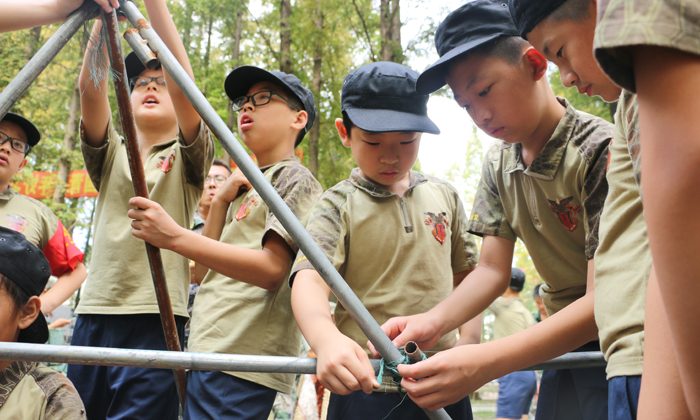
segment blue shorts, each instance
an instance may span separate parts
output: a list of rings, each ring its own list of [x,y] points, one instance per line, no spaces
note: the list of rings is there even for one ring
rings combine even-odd
[[[609,420],[635,420],[637,417],[637,411],[639,400],[641,381],[641,375],[635,376],[622,376],[614,377],[609,380]]]
[[[592,368],[567,369],[555,370],[545,370],[542,376],[535,420],[608,420],[608,383],[606,379],[605,367]],[[598,340],[587,344],[574,351],[600,351]]]
[[[183,420],[192,420],[209,419],[216,420],[266,420],[271,412],[277,391],[259,384],[217,371],[189,371],[186,401]]]
[[[328,410],[327,420],[380,420],[384,419],[389,420],[427,420],[428,418],[422,409],[415,404],[406,394],[396,393],[378,393],[366,394],[360,390],[347,395],[331,394]],[[447,412],[453,420],[473,420],[469,396],[452,405],[445,407]]]
[[[87,417],[91,420],[118,419],[156,419],[177,420],[179,408],[179,401],[172,370],[105,366],[69,365],[67,376],[73,383],[85,405]],[[82,346],[158,350],[167,350],[159,314],[109,315],[84,314],[77,317],[71,345]],[[181,345],[186,319],[176,315],[175,319]]]
[[[523,415],[528,414],[532,400],[537,389],[537,377],[535,371],[518,371],[507,375],[499,379],[499,393],[497,403],[497,413],[496,417],[500,418],[517,419],[521,419]]]

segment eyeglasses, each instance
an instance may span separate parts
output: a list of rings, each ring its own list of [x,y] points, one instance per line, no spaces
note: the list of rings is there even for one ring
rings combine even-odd
[[[214,176],[207,176],[205,179],[205,185],[213,181],[216,185],[220,185],[224,183],[227,179],[227,178],[221,175],[216,175]]]
[[[158,85],[165,86],[166,84],[164,76],[152,77],[141,76],[137,76],[130,79],[131,84],[136,87],[141,86],[145,86],[149,84],[154,80]]]
[[[28,143],[23,140],[9,137],[9,136],[2,132],[0,132],[0,146],[3,145],[9,141],[12,149],[21,154],[26,155],[30,151],[32,147]]]
[[[274,94],[280,98],[296,111],[300,111],[299,108],[292,104],[291,102],[274,91],[268,90],[270,91],[260,91],[252,95],[246,96],[242,96],[235,99],[231,102],[232,111],[236,112],[241,110],[246,103],[250,100],[254,106],[259,106],[268,104],[271,100]]]

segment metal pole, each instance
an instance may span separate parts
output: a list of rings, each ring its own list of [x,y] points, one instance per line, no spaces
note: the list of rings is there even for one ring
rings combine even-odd
[[[51,37],[6,87],[0,94],[0,119],[2,119],[14,104],[26,91],[30,86],[79,29],[90,19],[98,15],[99,6],[92,1],[85,1],[81,7],[74,11]]]
[[[120,8],[134,27],[138,28],[141,35],[157,55],[162,65],[217,137],[224,148],[234,160],[243,173],[287,231],[292,236],[299,247],[380,354],[387,361],[398,361],[402,358],[401,354],[324,254],[245,151],[220,117],[172,54],[135,5],[128,1],[120,0]],[[434,412],[424,410],[431,420],[449,420],[449,415],[441,409]]]
[[[29,361],[92,365],[172,369],[273,373],[304,374],[316,374],[316,358],[199,353],[108,348],[19,343],[13,342],[0,342],[0,360]],[[577,352],[567,354],[523,370],[536,370],[599,367],[605,366],[605,361],[601,352]],[[376,373],[379,368],[379,360],[370,360]]]
[[[160,64],[155,54],[147,45],[146,41],[140,36],[137,28],[129,28],[124,34],[124,38],[128,41],[134,52],[147,69],[156,69]]]
[[[115,77],[114,83],[118,105],[126,141],[127,154],[132,179],[136,196],[149,197],[134,120],[130,99],[130,93],[127,86],[125,66],[121,47],[116,10],[111,13],[102,13],[102,20],[107,33],[108,47],[112,68],[120,77]],[[179,339],[173,313],[161,256],[159,248],[145,242],[150,267],[167,346],[170,351],[181,351]],[[174,370],[175,380],[181,405],[184,409],[186,387],[186,378],[184,370]]]
[[[408,341],[404,347],[404,350],[408,359],[411,364],[417,363],[423,360],[424,355],[418,346],[416,342],[412,341]]]

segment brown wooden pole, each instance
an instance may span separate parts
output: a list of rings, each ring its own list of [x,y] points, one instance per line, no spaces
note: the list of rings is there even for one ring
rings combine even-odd
[[[114,78],[115,91],[124,134],[126,141],[128,160],[136,197],[149,197],[134,120],[125,68],[124,59],[121,48],[116,11],[111,13],[102,13],[103,22],[107,32],[108,47],[112,68],[119,77]],[[180,345],[164,271],[160,249],[148,243],[145,243],[162,323],[168,350],[173,351],[181,351]],[[173,371],[176,379],[176,384],[181,405],[184,409],[186,386],[185,370],[177,369]]]

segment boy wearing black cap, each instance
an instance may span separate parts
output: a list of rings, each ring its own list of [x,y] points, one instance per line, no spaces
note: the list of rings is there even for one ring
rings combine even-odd
[[[78,289],[85,279],[87,274],[82,261],[84,255],[75,245],[70,235],[55,214],[45,205],[39,201],[18,193],[10,184],[12,177],[24,168],[27,162],[26,157],[31,150],[40,140],[40,133],[30,121],[18,114],[8,113],[0,122],[0,225],[22,233],[31,243],[40,248],[50,263],[52,274],[59,279],[42,297],[42,313],[48,314],[65,301]]]
[[[458,103],[466,110],[480,129],[498,139],[486,156],[468,230],[484,238],[480,265],[448,299],[426,314],[390,321],[384,328],[399,345],[410,340],[432,343],[438,333],[477,315],[507,287],[515,241],[521,238],[545,284],[541,290],[549,314],[558,314],[526,330],[492,342],[452,350],[425,362],[398,368],[405,378],[432,377],[418,382],[404,380],[404,386],[419,405],[434,408],[461,398],[490,380],[574,350],[598,350],[597,331],[593,314],[593,258],[598,242],[598,222],[607,191],[605,176],[607,149],[613,127],[604,120],[575,110],[563,99],[554,97],[546,79],[547,60],[519,36],[506,3],[492,0],[477,0],[464,5],[449,15],[440,25],[434,38],[441,58],[420,76],[417,87],[419,92],[431,92],[448,82]],[[603,368],[548,371],[543,378],[536,418],[603,419],[607,417],[607,384]]]
[[[95,216],[95,232],[90,272],[77,310],[78,316],[72,341],[73,345],[167,350],[148,261],[143,242],[130,235],[129,200],[134,194],[125,143],[112,126],[107,80],[92,81],[87,63],[98,62],[91,54],[107,54],[104,41],[102,51],[94,51],[101,36],[101,21],[96,21],[80,77],[82,122],[81,127],[81,147],[87,170],[99,195]],[[133,54],[126,58],[127,75],[132,85],[131,100],[146,181],[152,199],[162,204],[180,226],[190,226],[204,186],[204,181],[213,157],[213,146],[210,133],[198,114],[166,72],[161,69],[145,69]],[[178,401],[173,373],[166,370],[74,365],[69,368],[68,375],[75,384],[82,397],[91,420],[108,418],[177,419]],[[171,303],[181,342],[188,313],[189,265],[187,259],[173,252],[163,251],[162,256]],[[145,4],[152,26],[191,77],[192,73],[187,56],[164,0],[146,0]]]
[[[190,327],[189,350],[195,352],[287,356],[298,356],[301,343],[301,335],[294,321],[290,301],[290,290],[285,284],[298,246],[238,168],[219,189],[214,197],[201,235],[177,225],[157,203],[141,198],[132,199],[131,204],[143,210],[131,210],[128,216],[133,218],[134,235],[162,248],[173,250],[196,262],[197,278],[203,278],[194,305]],[[316,116],[313,94],[293,75],[277,71],[270,72],[253,66],[242,66],[232,71],[226,79],[225,87],[234,111],[238,111],[239,136],[254,154],[261,171],[300,221],[305,225],[309,214],[322,192],[320,185],[294,154],[294,150],[311,127]],[[184,418],[266,419],[270,412],[277,392],[291,393],[295,375],[271,373],[189,371]]]
[[[336,127],[344,145],[351,148],[358,167],[352,171],[350,178],[326,191],[312,213],[307,230],[379,324],[392,316],[414,314],[430,309],[450,294],[452,290],[478,263],[478,251],[474,238],[467,233],[467,218],[455,188],[443,181],[411,170],[416,160],[422,133],[439,133],[438,127],[427,117],[427,96],[415,93],[416,72],[397,63],[379,62],[360,67],[346,77],[342,90],[342,119],[336,119]],[[367,339],[342,305],[337,305],[333,322],[328,305],[330,290],[306,258],[300,252],[290,277],[294,315],[305,337],[318,357],[317,375],[324,386],[333,392],[328,409],[328,419],[426,419],[425,413],[402,394],[389,377],[384,378],[381,390],[369,362]],[[469,399],[465,398],[446,408],[453,419],[472,418]],[[423,350],[441,351],[450,348],[456,344],[456,331],[447,331],[436,344]]]
[[[40,296],[51,274],[49,263],[40,250],[28,241],[25,236],[11,229],[0,227],[0,341],[5,342],[45,343],[49,336],[48,326],[40,309],[42,305]],[[72,384],[65,376],[37,362],[7,361],[0,361],[0,419],[63,419],[68,420],[86,418],[82,401]]]

